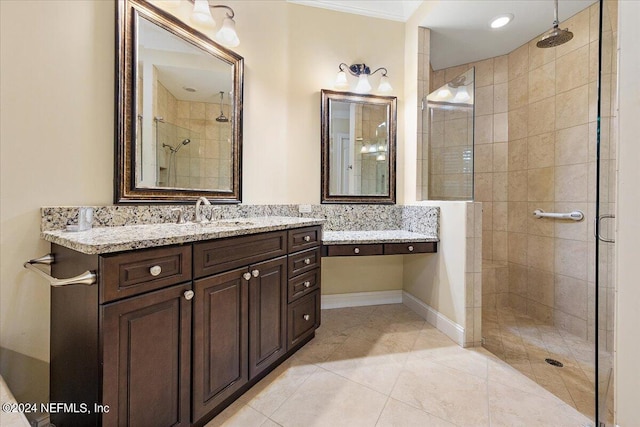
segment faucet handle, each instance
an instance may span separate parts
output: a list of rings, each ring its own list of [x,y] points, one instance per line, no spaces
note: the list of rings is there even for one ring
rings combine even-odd
[[[182,224],[186,223],[186,221],[184,217],[184,213],[182,208],[174,208],[170,210],[172,213],[177,212],[178,212],[178,215],[176,223],[178,224]]]

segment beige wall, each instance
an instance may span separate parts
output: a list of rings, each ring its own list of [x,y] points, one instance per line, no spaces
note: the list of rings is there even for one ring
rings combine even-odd
[[[352,257],[331,257],[323,258],[321,271],[322,279],[322,295],[329,295],[350,293],[401,290],[403,283],[403,256],[370,256],[356,259]]]
[[[0,345],[42,360],[48,360],[48,331],[49,290],[41,280],[22,268],[24,260],[47,253],[50,246],[39,239],[39,207],[49,205],[109,205],[113,199],[114,51],[115,6],[113,1],[1,1],[2,121],[1,136],[1,224]],[[244,203],[319,203],[320,173],[320,88],[332,88],[339,62],[365,62],[371,66],[388,68],[395,95],[399,96],[398,123],[403,123],[404,49],[405,24],[290,4],[283,1],[238,1],[233,3],[241,45],[235,50],[245,58],[243,197]],[[404,127],[398,126],[398,152],[403,153]],[[402,173],[398,180],[398,201],[403,201]],[[398,170],[402,171],[403,160],[399,157]]]
[[[640,265],[638,261],[638,242],[640,242],[640,223],[637,218],[640,207],[640,193],[637,186],[640,181],[640,169],[637,164],[640,157],[640,145],[637,140],[640,133],[640,82],[637,77],[640,73],[640,26],[638,20],[640,13],[640,2],[632,1],[619,1],[619,41],[620,51],[619,74],[619,84],[622,89],[619,94],[619,149],[618,164],[619,172],[616,245],[617,249],[617,287],[615,379],[616,419],[617,424],[622,427],[631,427],[637,424],[640,419],[640,411],[638,386],[640,382],[640,341],[638,337],[638,325],[640,325],[640,287],[637,282],[640,275]]]

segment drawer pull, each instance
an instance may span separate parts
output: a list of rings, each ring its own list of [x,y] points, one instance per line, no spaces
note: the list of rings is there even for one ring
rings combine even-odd
[[[242,277],[246,280],[249,281],[251,278],[251,274],[247,272],[245,273],[244,273]]]
[[[312,261],[308,258],[306,258],[305,260],[304,258],[304,263],[305,265],[309,265],[311,262]]]
[[[360,249],[356,247],[355,249],[354,247],[354,252],[355,254],[359,254],[360,253]]]
[[[305,314],[304,316],[303,314],[303,318],[305,321],[309,321],[310,320],[310,316],[309,314]]]
[[[256,269],[251,272],[251,273],[253,276],[254,277],[258,277],[260,273],[258,269]]]
[[[408,245],[408,250],[409,252],[413,252],[414,251],[414,247],[410,245],[409,247]]]
[[[305,281],[303,284],[305,288],[309,288],[311,286],[311,282],[309,281]]]
[[[304,236],[303,240],[306,242],[310,242],[311,238],[311,237],[307,235],[305,236]]]
[[[152,266],[149,271],[152,276],[158,276],[162,271],[162,270],[161,266],[157,265],[153,266]]]
[[[186,300],[191,300],[194,296],[194,291],[190,290],[188,290],[184,292],[184,296]]]

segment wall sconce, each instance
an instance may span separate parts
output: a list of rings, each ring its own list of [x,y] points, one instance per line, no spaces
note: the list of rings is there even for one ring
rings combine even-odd
[[[217,8],[223,8],[227,10],[226,14],[221,27],[218,31],[215,36],[216,41],[226,46],[233,47],[238,46],[240,42],[235,29],[234,12],[231,7],[224,5],[210,5],[208,0],[188,0],[194,4],[190,18],[193,23],[205,28],[211,29],[215,28],[216,24],[210,9]]]
[[[358,82],[354,90],[357,93],[368,93],[372,88],[368,77],[380,71],[382,72],[378,88],[378,92],[385,93],[391,92],[392,90],[387,73],[387,68],[381,67],[372,72],[366,64],[353,64],[350,66],[342,62],[339,66],[339,71],[336,78],[335,88],[341,90],[349,90],[349,85],[346,74],[346,70],[352,75],[358,77]]]

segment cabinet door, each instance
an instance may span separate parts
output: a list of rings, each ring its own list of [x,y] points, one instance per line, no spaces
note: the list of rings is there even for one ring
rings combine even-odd
[[[252,265],[250,269],[252,276],[250,283],[249,316],[250,347],[249,352],[249,374],[251,380],[274,362],[286,352],[287,270],[287,257],[282,257]]]
[[[101,307],[103,327],[103,405],[109,405],[109,412],[103,415],[103,425],[108,426],[124,425],[139,426],[188,426],[190,421],[189,400],[190,380],[191,316],[191,301],[186,299],[185,292],[191,290],[191,282],[109,304]]]
[[[248,291],[247,293],[248,280],[242,276],[248,271],[244,268],[216,275],[195,281],[193,353],[193,412],[194,422],[212,410],[248,382],[247,342],[248,338],[247,323]]]

